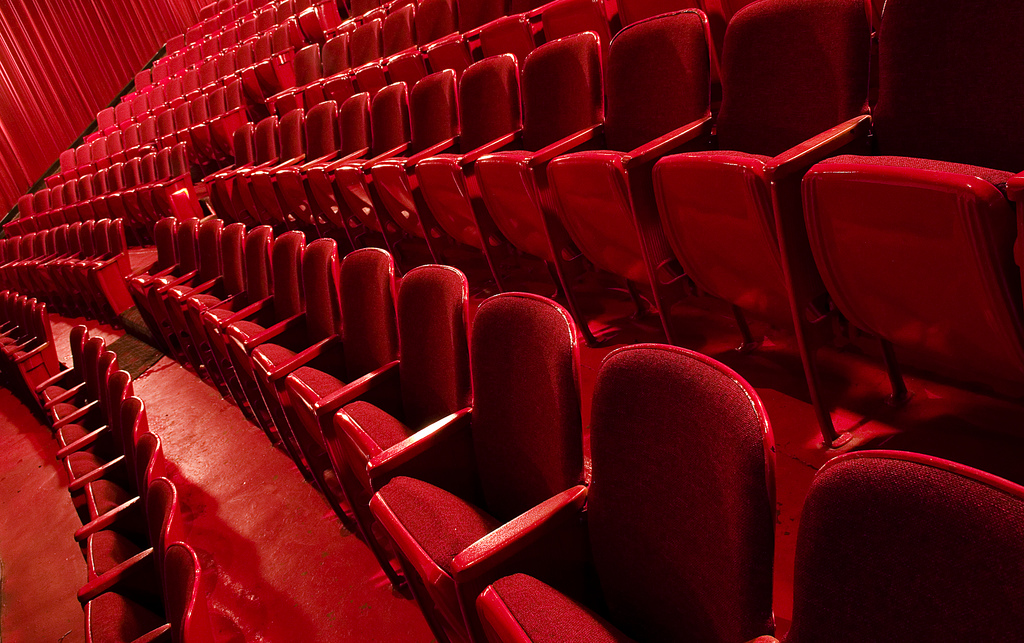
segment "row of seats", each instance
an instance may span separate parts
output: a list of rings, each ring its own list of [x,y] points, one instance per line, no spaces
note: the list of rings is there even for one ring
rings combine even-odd
[[[145,405],[134,393],[130,375],[118,367],[117,357],[99,337],[90,338],[82,325],[73,329],[70,337],[74,365],[55,376],[39,397],[46,404],[55,434],[61,446],[57,454],[67,474],[71,498],[84,523],[74,534],[86,559],[87,581],[77,594],[84,609],[86,637],[92,641],[156,640],[162,636],[177,642],[214,640],[205,600],[207,590],[197,555],[184,540],[184,530],[176,486],[166,475],[160,438],[149,431]]]
[[[994,81],[983,86],[965,70],[937,68],[912,47],[925,4],[907,0],[890,5],[879,33],[879,96],[871,117],[867,113],[871,29],[861,1],[826,3],[782,0],[757,3],[740,11],[727,28],[722,62],[724,95],[718,118],[711,118],[708,102],[708,28],[695,10],[649,20],[627,27],[612,41],[607,72],[601,72],[598,37],[580,34],[543,45],[527,56],[522,70],[523,103],[522,150],[438,157],[438,151],[458,151],[452,117],[454,79],[431,75],[417,83],[410,95],[411,135],[402,130],[394,160],[307,166],[303,192],[265,168],[213,175],[212,181],[234,181],[214,202],[219,213],[244,205],[255,220],[310,230],[323,218],[343,221],[356,247],[360,230],[379,231],[390,249],[402,234],[424,240],[437,261],[442,238],[473,242],[488,253],[504,241],[553,265],[581,328],[587,325],[573,294],[574,279],[588,263],[626,279],[649,294],[671,334],[670,306],[688,291],[689,282],[734,306],[741,330],[747,328],[743,313],[794,328],[825,442],[840,443],[820,390],[814,354],[831,326],[830,300],[857,326],[881,338],[897,401],[906,396],[891,344],[947,365],[945,371],[1020,395],[1021,369],[1019,272],[1012,264],[1012,205],[997,187],[1007,181],[1013,198],[1020,161],[1012,135],[995,146],[992,137],[1006,117],[997,109],[971,117],[973,135],[950,141],[941,125],[976,104],[953,104],[965,82],[1000,105],[1014,104],[1012,87]],[[939,194],[956,183],[965,196],[948,198],[947,216],[959,217],[962,197],[992,213],[977,234],[956,233],[932,240],[932,210],[922,207],[918,224],[902,213],[920,189]],[[370,130],[376,134],[376,105],[384,122],[401,122],[387,103],[403,106],[401,85],[379,91],[370,103]],[[874,233],[817,218],[828,212],[839,221],[864,221],[865,213],[888,212]],[[866,261],[885,247],[898,254],[913,282],[891,278],[892,259]],[[1012,49],[1010,12],[994,18],[985,42],[1002,37]],[[289,152],[302,153],[301,114],[287,115]],[[899,79],[924,71],[930,84],[915,95],[902,90]],[[947,118],[919,119],[922,94],[947,110]],[[903,237],[891,235],[893,218],[917,233],[911,254]],[[979,269],[951,274],[950,252],[958,253]],[[475,202],[461,165],[470,165],[484,206]],[[915,184],[905,190],[862,187],[888,184],[896,175]],[[951,6],[943,18],[956,25],[965,7]],[[476,115],[462,120],[462,128],[488,121]],[[862,176],[852,189],[851,162]],[[608,148],[601,152],[577,151],[583,146]],[[959,279],[963,288],[937,287]],[[919,269],[921,261],[937,263],[932,270]],[[977,40],[964,33],[965,51]],[[863,156],[872,151],[904,157]],[[829,43],[824,66],[821,42]],[[496,58],[477,64],[499,66]]]
[[[101,219],[62,225],[56,228],[0,240],[0,286],[46,301],[57,312],[66,316],[84,316],[112,323],[133,304],[124,280],[133,273],[122,220]]]
[[[275,240],[265,226],[248,233],[237,223],[220,236],[224,248],[252,242],[264,264],[270,255],[275,294],[225,317],[217,330],[236,378],[252,378],[242,389],[269,409],[276,437],[350,525],[354,523],[394,583],[407,582],[440,640],[509,641],[571,640],[569,632],[584,633],[578,640],[658,640],[685,632],[706,640],[748,640],[773,632],[774,452],[770,425],[755,391],[737,375],[712,359],[676,347],[638,344],[609,354],[599,371],[592,404],[590,485],[584,474],[577,332],[567,311],[549,300],[522,293],[497,294],[480,305],[469,331],[465,277],[453,268],[428,264],[409,271],[396,286],[393,263],[382,249],[361,249],[339,260],[332,240],[319,239],[303,249],[300,234],[288,231]],[[794,628],[787,640],[926,640],[941,631],[1009,633],[1019,615],[1015,596],[1000,573],[974,575],[993,564],[976,559],[955,570],[935,563],[981,530],[997,542],[978,555],[1013,560],[1022,489],[984,473],[925,456],[868,451],[839,458],[824,468],[813,485],[801,529]],[[908,587],[878,586],[879,573],[892,570],[908,583],[953,592],[982,583],[961,613],[941,618],[919,602],[890,602],[919,594]],[[839,618],[831,601],[847,586],[871,597],[870,606]],[[162,303],[216,312],[216,298],[202,293],[189,302],[187,286]],[[881,560],[868,554],[895,539],[908,546]],[[198,225],[213,240],[218,220]],[[922,547],[920,533],[944,534]],[[908,517],[895,525],[890,515]]]
[[[33,392],[58,372],[59,364],[47,307],[45,303],[10,290],[2,290],[0,294],[0,370],[6,381],[13,384],[12,388],[28,399],[35,399]]]

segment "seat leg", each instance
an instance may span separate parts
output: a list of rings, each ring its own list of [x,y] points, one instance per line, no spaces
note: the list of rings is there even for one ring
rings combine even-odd
[[[763,340],[754,338],[742,310],[733,304],[732,311],[742,337],[742,343],[736,350],[742,354],[747,354],[757,349],[761,344]]]
[[[804,371],[811,403],[825,447],[833,449],[841,447],[852,439],[853,434],[848,432],[841,434],[837,432],[828,409],[824,402],[821,391],[820,371],[813,353],[815,349],[810,346],[808,339],[808,329],[803,321],[798,319],[795,328],[795,332],[799,351]]]
[[[880,339],[884,361],[887,371],[891,389],[891,394],[886,402],[892,406],[901,406],[907,403],[911,397],[905,383],[892,343],[884,339]]]

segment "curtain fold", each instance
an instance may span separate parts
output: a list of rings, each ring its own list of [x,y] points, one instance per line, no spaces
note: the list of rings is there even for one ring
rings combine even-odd
[[[141,67],[174,35],[180,34],[197,21],[199,10],[205,0],[0,0],[0,215],[6,212],[95,118],[97,112],[108,105]]]

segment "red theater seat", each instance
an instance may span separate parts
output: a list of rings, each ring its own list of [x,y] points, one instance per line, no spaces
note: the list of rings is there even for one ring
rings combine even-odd
[[[1017,571],[1024,569],[1021,541],[1024,531],[1018,518],[1024,508],[1023,488],[984,472],[933,457],[901,452],[867,451],[836,457],[819,470],[804,502],[797,538],[792,627],[785,639],[788,643],[876,641],[887,640],[920,643],[938,640],[1011,640],[1018,635],[1024,601]],[[853,607],[840,597],[854,595],[861,597]],[[775,641],[768,636],[757,643]]]
[[[572,279],[583,270],[579,256],[553,209],[547,178],[547,166],[553,158],[590,144],[600,136],[604,114],[604,106],[600,41],[594,33],[582,33],[542,45],[528,55],[523,67],[523,125],[520,150],[499,151],[482,156],[476,163],[476,173],[484,199],[496,225],[510,242],[522,251],[544,260],[555,271],[568,298],[569,307],[589,344],[596,343],[580,312],[570,287]]]
[[[804,0],[763,0],[741,10],[729,24],[722,61],[723,101],[716,125],[718,151],[668,155],[655,166],[654,181],[659,210],[670,245],[688,275],[701,290],[732,303],[747,349],[757,346],[742,316],[747,313],[780,325],[794,326],[812,401],[825,443],[833,444],[838,438],[821,396],[814,353],[823,335],[819,321],[828,322],[824,288],[808,249],[798,186],[803,174],[820,159],[849,149],[865,149],[869,118],[862,113],[866,110],[870,32],[861,0],[842,0],[826,3]]]
[[[587,493],[586,527],[597,583],[574,600],[547,584],[522,574],[499,579],[476,600],[484,628],[492,642],[573,640],[616,641],[696,640],[705,641],[745,641],[773,631],[772,580],[775,520],[774,443],[768,418],[755,390],[730,369],[702,355],[674,347],[637,344],[617,350],[604,359],[595,384],[591,430],[593,481]],[[576,600],[595,597],[596,612]],[[582,577],[572,590],[587,586]]]
[[[644,288],[661,312],[667,338],[675,338],[667,316],[668,308],[687,293],[688,285],[666,239],[656,207],[651,177],[655,161],[669,152],[706,147],[710,137],[712,123],[709,99],[709,59],[710,33],[702,11],[683,11],[641,21],[622,30],[612,41],[606,78],[607,106],[605,137],[608,151],[586,151],[558,157],[549,164],[548,173],[557,213],[576,246],[595,265]]]
[[[890,343],[916,357],[920,364],[962,379],[986,383],[1017,397],[1024,391],[1024,332],[1020,286],[1019,227],[1006,191],[1023,213],[1022,178],[1011,173],[1024,170],[1024,143],[1014,107],[1021,91],[1001,78],[1024,64],[1013,43],[1024,14],[1024,7],[1014,6],[986,13],[958,3],[925,3],[913,0],[888,0],[879,31],[879,90],[872,121],[878,157],[844,156],[816,165],[804,180],[803,194],[812,252],[836,306],[856,326],[883,339],[895,399],[903,399],[907,394]],[[939,33],[958,56],[938,63],[927,54],[926,34]],[[994,58],[994,51],[1007,52],[1007,58]]]
[[[384,457],[371,459],[367,471],[378,492],[370,504],[373,515],[388,533],[421,608],[436,630],[452,633],[454,640],[484,640],[472,602],[488,584],[516,569],[547,569],[550,578],[580,572],[582,546],[572,526],[584,502],[582,430],[578,382],[579,361],[575,327],[568,313],[552,301],[526,294],[512,293],[493,296],[482,304],[475,315],[471,340],[471,357],[474,409],[456,421],[438,424],[418,439],[402,442]]]

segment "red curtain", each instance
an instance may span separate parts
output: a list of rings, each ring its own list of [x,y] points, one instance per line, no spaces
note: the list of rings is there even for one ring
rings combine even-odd
[[[199,7],[208,0],[0,0],[0,216],[6,212],[95,118],[97,111],[107,106],[143,65],[172,37],[197,21]]]

